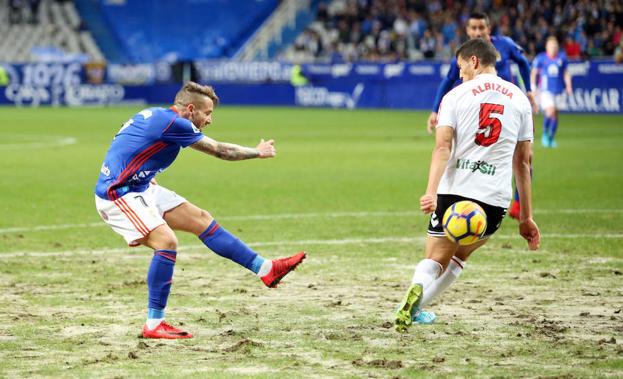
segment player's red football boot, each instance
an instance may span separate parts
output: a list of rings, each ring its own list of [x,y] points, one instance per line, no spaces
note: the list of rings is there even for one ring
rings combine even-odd
[[[515,218],[513,219],[519,220],[520,214],[520,202],[513,200],[508,212],[510,217]]]
[[[143,338],[153,338],[176,339],[186,339],[194,337],[192,334],[178,329],[163,321],[153,329],[149,330],[145,324],[143,330]]]
[[[290,257],[272,260],[272,267],[270,272],[266,275],[261,277],[261,279],[265,284],[267,286],[271,288],[275,288],[282,278],[290,272],[294,270],[306,257],[306,252],[300,252]]]

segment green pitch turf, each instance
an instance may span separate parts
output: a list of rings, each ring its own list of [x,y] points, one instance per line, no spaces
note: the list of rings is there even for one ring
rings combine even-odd
[[[473,256],[459,281],[429,308],[439,316],[437,325],[413,328],[401,335],[392,329],[393,312],[409,283],[415,263],[422,257],[427,218],[418,212],[418,200],[425,188],[433,140],[425,131],[426,112],[358,111],[223,107],[216,110],[214,124],[205,133],[219,140],[254,146],[262,137],[276,139],[277,159],[239,162],[224,162],[189,149],[182,152],[177,162],[159,177],[159,182],[211,212],[223,225],[270,259],[306,249],[309,258],[278,289],[270,290],[242,268],[211,253],[193,236],[179,234],[180,248],[167,319],[196,334],[194,339],[181,341],[144,340],[138,337],[145,316],[146,296],[145,278],[151,255],[146,248],[126,249],[123,240],[102,223],[94,208],[93,188],[106,150],[116,131],[138,108],[56,109],[0,108],[0,377],[254,377],[273,378],[310,377],[623,377],[623,148],[623,116],[561,115],[557,150],[535,145],[534,203],[536,220],[543,234],[542,250],[530,252],[517,234],[517,222],[508,218],[492,241]]]

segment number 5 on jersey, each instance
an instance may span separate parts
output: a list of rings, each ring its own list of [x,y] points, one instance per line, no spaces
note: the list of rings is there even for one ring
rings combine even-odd
[[[475,143],[480,146],[486,147],[496,143],[501,133],[502,125],[500,119],[491,116],[494,114],[502,115],[504,112],[504,106],[499,104],[483,103],[480,106],[479,127],[475,139]]]

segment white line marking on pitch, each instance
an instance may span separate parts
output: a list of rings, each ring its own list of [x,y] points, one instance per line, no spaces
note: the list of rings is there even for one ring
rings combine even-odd
[[[297,219],[314,218],[334,218],[357,217],[381,217],[414,216],[423,216],[421,212],[417,211],[373,211],[371,212],[342,212],[320,213],[293,213],[250,215],[230,216],[218,217],[219,220],[245,221],[262,220]],[[95,222],[93,223],[69,224],[47,225],[43,225],[31,227],[16,227],[0,228],[0,234],[16,233],[21,232],[43,231],[65,229],[103,227],[108,226],[103,222]],[[541,210],[535,210],[535,214],[574,214],[597,213],[623,213],[622,209],[543,209]]]
[[[412,243],[424,241],[424,236],[417,237],[390,237],[368,238],[352,238],[320,240],[295,240],[256,242],[247,243],[251,247],[294,246],[301,247],[331,245],[345,245],[391,243]],[[4,258],[10,258],[26,256],[37,257],[83,255],[98,255],[127,252],[130,253],[144,253],[145,249],[140,247],[134,248],[112,248],[88,250],[84,249],[61,251],[52,251],[48,252],[40,251],[24,251],[0,253],[0,262]],[[580,238],[623,239],[623,234],[554,234],[543,234],[542,239],[553,238],[576,239]],[[194,244],[179,247],[179,251],[184,251],[202,249],[208,250],[203,244]],[[495,239],[520,239],[521,237],[517,234],[511,235],[500,235]]]
[[[22,143],[0,144],[0,150],[9,150],[37,148],[44,148],[64,146],[76,144],[78,140],[74,137],[67,137],[59,136],[55,138],[47,141],[27,142]],[[35,136],[32,138],[40,138]]]

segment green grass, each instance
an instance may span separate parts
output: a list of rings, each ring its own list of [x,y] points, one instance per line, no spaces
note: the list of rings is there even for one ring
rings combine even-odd
[[[138,108],[0,108],[0,377],[293,377],[623,377],[623,168],[623,116],[561,115],[558,150],[535,145],[534,214],[543,234],[542,249],[531,253],[517,234],[516,221],[506,219],[494,239],[472,257],[461,279],[429,308],[439,315],[439,323],[397,334],[391,326],[393,311],[407,287],[415,264],[422,257],[427,218],[418,213],[418,200],[425,187],[433,140],[425,131],[425,112],[353,111],[218,107],[214,125],[205,133],[216,139],[254,146],[261,137],[276,139],[277,159],[226,163],[191,150],[183,151],[174,165],[159,176],[159,182],[212,213],[223,225],[270,258],[306,249],[309,259],[276,290],[267,290],[252,274],[204,249],[194,236],[180,235],[180,250],[167,318],[195,333],[194,340],[158,341],[137,338],[145,316],[146,296],[145,274],[151,257],[147,248],[125,249],[123,240],[102,223],[94,208],[93,189],[105,151],[119,128]]]

